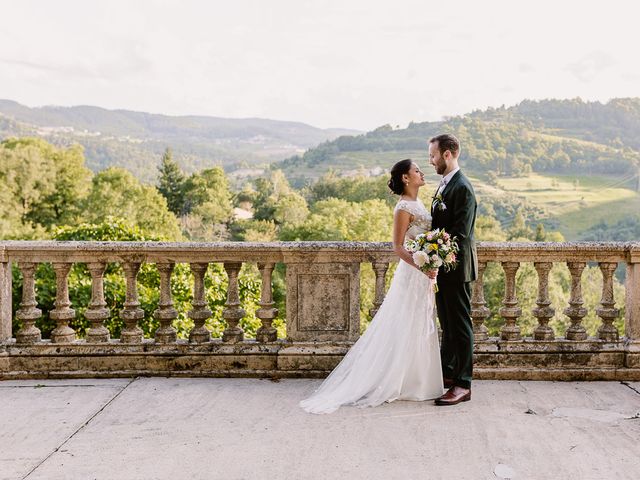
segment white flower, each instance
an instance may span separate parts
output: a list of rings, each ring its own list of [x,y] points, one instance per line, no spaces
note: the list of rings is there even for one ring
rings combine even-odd
[[[428,255],[423,251],[417,251],[419,252],[415,252],[412,256],[414,262],[418,267],[422,267],[428,260]]]
[[[443,244],[443,240],[442,239],[438,239],[437,242],[440,246],[441,245]]]
[[[437,268],[439,268],[443,263],[442,259],[439,256],[435,258],[434,265]]]
[[[448,263],[452,263],[453,261],[453,255],[450,253],[446,256],[445,261]]]

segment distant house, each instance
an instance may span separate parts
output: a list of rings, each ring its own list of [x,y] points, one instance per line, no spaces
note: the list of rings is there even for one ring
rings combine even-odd
[[[235,207],[233,211],[233,215],[236,220],[252,219],[254,214],[250,211],[242,208]]]

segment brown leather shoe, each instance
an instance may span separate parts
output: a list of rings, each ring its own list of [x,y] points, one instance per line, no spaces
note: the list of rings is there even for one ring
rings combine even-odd
[[[449,389],[449,388],[454,386],[454,380],[450,378],[443,377],[443,384],[445,388]]]
[[[455,405],[462,402],[469,401],[471,398],[471,393],[470,389],[466,389],[458,386],[453,386],[442,396],[435,400],[435,405],[442,406]]]

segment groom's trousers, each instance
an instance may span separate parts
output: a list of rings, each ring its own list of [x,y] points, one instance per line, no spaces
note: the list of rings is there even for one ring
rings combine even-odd
[[[473,368],[473,350],[474,342],[471,315],[471,282],[447,281],[438,277],[438,291],[436,295],[436,303],[438,316],[442,330],[442,339],[440,348],[443,376],[452,379],[455,385],[465,388],[470,388],[471,384]]]

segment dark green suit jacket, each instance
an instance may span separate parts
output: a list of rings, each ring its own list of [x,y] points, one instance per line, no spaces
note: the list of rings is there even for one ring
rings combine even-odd
[[[449,282],[466,282],[475,281],[477,277],[477,257],[474,236],[474,231],[476,216],[477,204],[473,188],[470,182],[459,170],[451,179],[442,192],[443,201],[446,207],[445,209],[439,208],[437,202],[432,202],[431,214],[433,218],[432,223],[432,229],[442,228],[453,237],[457,237],[457,241],[459,249],[457,268],[446,273],[441,267],[438,277],[438,281]]]

